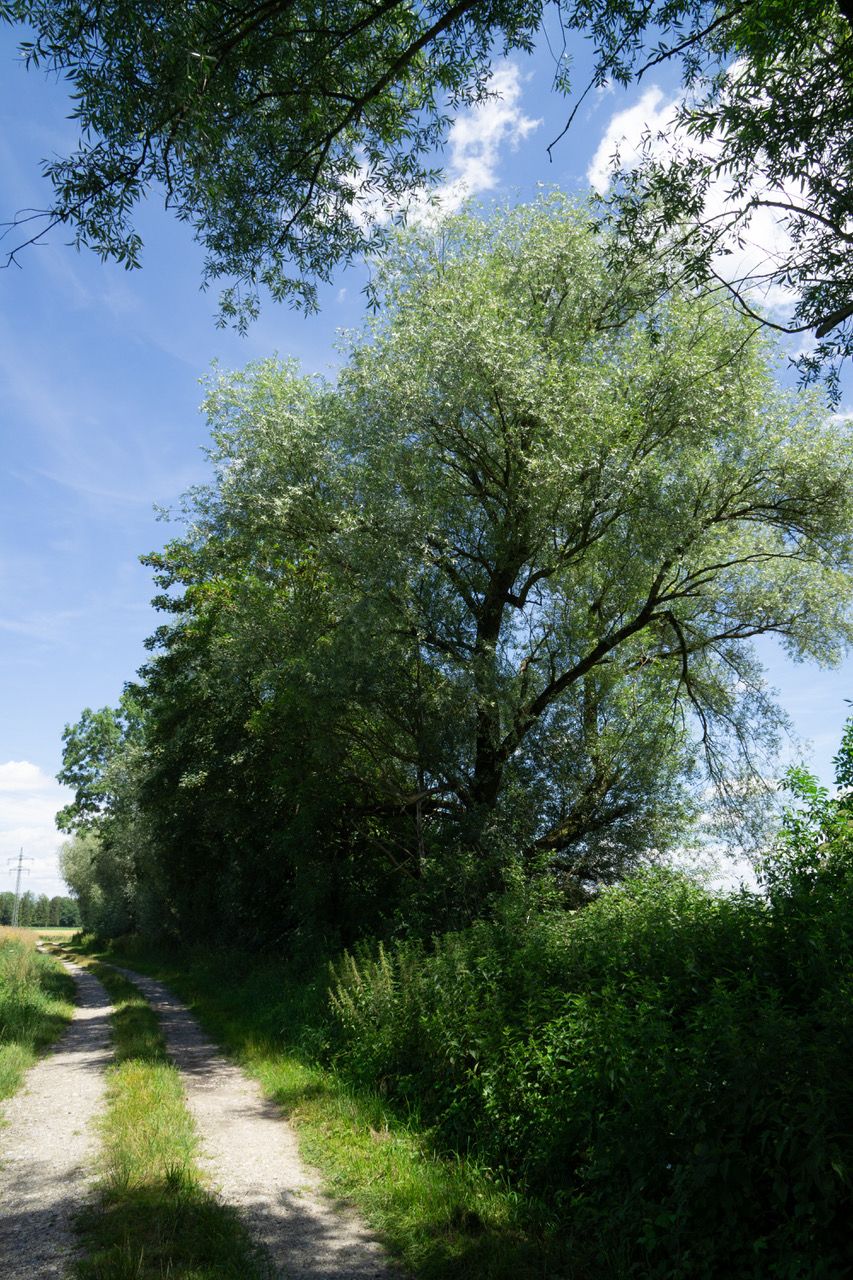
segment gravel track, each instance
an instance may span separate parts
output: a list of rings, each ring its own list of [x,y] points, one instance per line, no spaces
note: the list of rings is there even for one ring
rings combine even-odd
[[[170,1056],[182,1073],[188,1106],[195,1120],[202,1143],[201,1165],[221,1199],[240,1210],[254,1238],[265,1247],[281,1280],[400,1280],[400,1271],[387,1260],[377,1240],[353,1214],[322,1197],[318,1175],[303,1164],[293,1132],[277,1106],[263,1096],[259,1085],[223,1056],[205,1036],[189,1011],[160,983],[131,971],[119,969],[145,996],[159,1016]]]
[[[104,1071],[112,1056],[109,1017],[112,1011],[105,988],[90,974],[76,965],[62,961],[76,983],[78,1003],[71,1024],[50,1052],[28,1071],[24,1088],[0,1108],[0,1203],[0,1276],[5,1280],[53,1280],[66,1275],[77,1252],[70,1219],[90,1197],[99,1138],[93,1122],[102,1110],[105,1091]]]

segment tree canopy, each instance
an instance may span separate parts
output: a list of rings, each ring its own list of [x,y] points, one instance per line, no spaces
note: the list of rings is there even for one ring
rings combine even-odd
[[[223,280],[222,315],[243,324],[256,312],[261,291],[312,306],[317,280],[376,243],[375,204],[400,209],[435,176],[436,154],[455,111],[487,95],[491,60],[502,52],[531,49],[547,20],[590,39],[594,47],[593,83],[629,82],[666,59],[681,63],[688,96],[681,116],[695,142],[717,137],[718,150],[670,164],[648,163],[630,191],[654,229],[676,230],[702,210],[706,186],[721,175],[742,197],[736,213],[691,241],[690,268],[706,270],[725,230],[729,247],[760,201],[772,200],[794,236],[791,250],[766,268],[775,283],[790,286],[799,299],[793,327],[816,330],[820,345],[807,359],[806,373],[851,352],[850,226],[853,47],[851,0],[735,0],[722,6],[701,0],[552,0],[464,0],[327,2],[251,0],[230,4],[176,0],[140,5],[132,0],[0,0],[0,16],[27,24],[33,35],[21,45],[27,60],[68,79],[81,138],[74,153],[45,163],[54,201],[41,213],[25,214],[10,231],[11,259],[25,240],[58,223],[70,228],[77,243],[134,266],[142,249],[133,214],[144,193],[154,190],[193,231],[206,253],[205,280]],[[554,88],[573,92],[570,43],[555,63]],[[622,224],[639,233],[636,213]]]
[[[795,655],[832,663],[850,639],[851,477],[849,442],[812,396],[782,392],[747,323],[717,296],[684,287],[660,296],[657,271],[613,271],[612,246],[584,208],[555,197],[483,221],[467,214],[403,236],[381,270],[382,314],[352,339],[336,386],[271,360],[213,381],[207,403],[216,480],[187,496],[184,533],[151,557],[166,616],[133,699],[143,710],[142,736],[132,747],[122,812],[145,830],[123,848],[147,848],[178,915],[213,915],[230,899],[263,931],[294,928],[311,911],[335,920],[398,907],[468,917],[509,877],[549,871],[575,895],[680,841],[702,791],[740,817],[779,722],[749,641],[776,633]],[[75,751],[85,732],[66,734]]]

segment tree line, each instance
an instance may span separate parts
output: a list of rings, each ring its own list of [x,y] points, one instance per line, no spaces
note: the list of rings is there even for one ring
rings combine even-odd
[[[77,927],[81,924],[79,907],[76,899],[65,896],[54,896],[50,898],[43,894],[37,896],[28,890],[21,897],[19,905],[18,922],[21,927]],[[12,891],[2,891],[0,895],[0,925],[11,925],[13,918],[15,895]]]
[[[149,641],[151,657],[114,709],[88,710],[66,732],[62,781],[76,793],[59,823],[76,838],[65,852],[65,875],[94,915],[113,929],[141,927],[209,937],[235,917],[245,937],[265,942],[456,927],[476,917],[510,886],[546,877],[570,905],[689,841],[700,812],[742,845],[762,836],[767,764],[785,720],[767,688],[751,642],[773,633],[794,656],[832,664],[850,641],[851,469],[847,424],[830,419],[817,395],[782,391],[774,378],[772,350],[719,294],[688,281],[662,289],[658,266],[620,253],[619,240],[582,205],[556,195],[484,219],[468,213],[404,232],[376,267],[377,315],[347,341],[335,384],[273,360],[212,378],[207,399],[213,480],[186,495],[181,533],[149,557],[164,621]]]

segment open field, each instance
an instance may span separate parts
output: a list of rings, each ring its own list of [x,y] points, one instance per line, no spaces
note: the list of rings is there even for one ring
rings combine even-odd
[[[0,925],[0,943],[13,939],[33,948],[40,941],[60,944],[69,942],[80,929],[73,927],[47,926],[20,926]]]

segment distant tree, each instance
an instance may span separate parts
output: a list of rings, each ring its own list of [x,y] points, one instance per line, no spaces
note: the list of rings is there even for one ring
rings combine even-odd
[[[35,902],[35,898],[31,891],[27,891],[21,897],[19,905],[18,920],[18,924],[22,927],[30,927],[34,922]]]
[[[49,918],[50,910],[49,900],[45,894],[41,894],[35,900],[33,908],[31,924],[40,927],[46,927],[50,922]]]
[[[70,81],[80,133],[79,148],[44,165],[55,196],[43,215],[28,213],[17,221],[35,239],[50,225],[68,226],[76,242],[131,266],[138,262],[142,242],[133,222],[136,205],[149,190],[162,191],[166,205],[191,226],[206,252],[205,280],[226,280],[221,313],[242,323],[256,313],[260,290],[312,306],[318,279],[374,244],[376,204],[399,208],[434,177],[433,155],[458,107],[485,99],[493,56],[533,46],[549,16],[566,31],[586,35],[594,46],[593,84],[628,83],[667,59],[681,64],[690,97],[682,115],[695,138],[720,137],[721,155],[692,168],[648,169],[641,183],[655,198],[642,206],[670,229],[697,211],[709,179],[721,172],[741,193],[757,174],[764,184],[785,183],[782,215],[796,235],[790,256],[769,268],[773,279],[800,291],[796,322],[821,338],[813,363],[849,355],[853,339],[849,225],[851,162],[848,141],[853,123],[852,0],[734,0],[722,5],[703,0],[553,0],[522,4],[515,0],[404,0],[277,3],[257,0],[226,6],[207,0],[170,0],[141,5],[132,0],[0,0],[0,17],[27,24],[26,60]],[[695,245],[694,265],[708,267],[711,244],[719,245],[719,226]],[[571,48],[555,65],[555,88],[570,91]],[[730,229],[736,237],[755,202],[778,197],[751,193]]]
[[[60,927],[78,927],[81,923],[79,908],[77,903],[74,899],[67,897],[62,897],[57,900],[59,904],[58,918],[57,923]]]
[[[5,891],[0,894],[0,924],[7,925],[11,925],[15,897],[14,893],[10,891]]]

